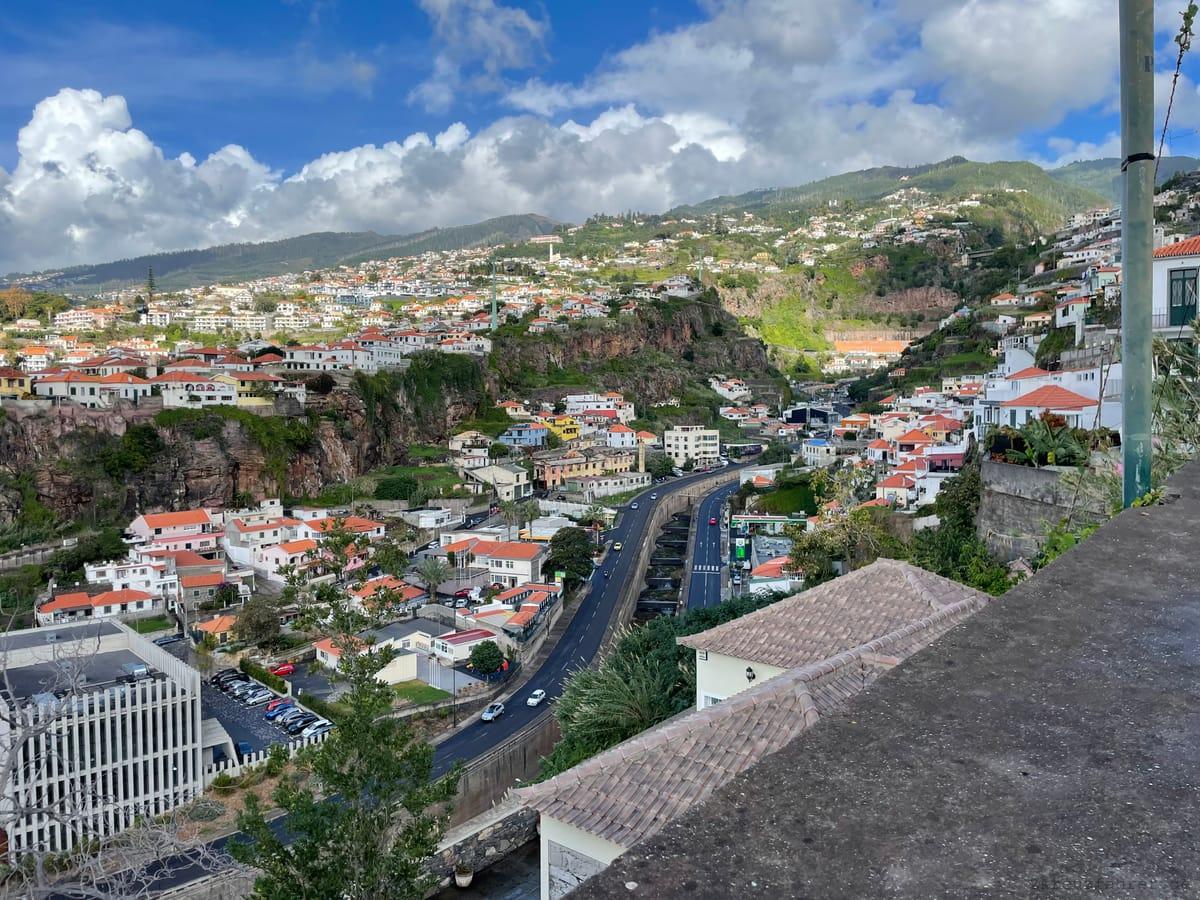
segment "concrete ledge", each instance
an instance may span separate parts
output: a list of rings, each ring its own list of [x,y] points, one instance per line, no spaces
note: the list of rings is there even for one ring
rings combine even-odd
[[[845,710],[755,767],[580,888],[579,898],[688,897],[1193,896],[1200,894],[1200,805],[1195,790],[1200,778],[1200,464],[1192,464],[1171,481],[1165,505],[1127,510],[1085,542],[879,681]]]

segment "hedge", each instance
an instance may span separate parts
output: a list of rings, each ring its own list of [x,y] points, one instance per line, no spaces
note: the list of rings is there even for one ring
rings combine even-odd
[[[246,658],[242,658],[238,664],[241,671],[259,681],[279,693],[288,694],[288,685],[284,679],[271,673],[262,667],[250,661]]]
[[[329,702],[302,691],[297,694],[297,702],[335,724],[347,714],[345,707],[335,702]]]

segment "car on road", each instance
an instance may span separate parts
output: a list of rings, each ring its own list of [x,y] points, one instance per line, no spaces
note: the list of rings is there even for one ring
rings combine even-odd
[[[716,517],[710,517],[709,522],[709,526],[714,526],[718,524],[718,521]]]
[[[526,701],[526,705],[530,707],[535,707],[545,700],[546,694],[545,690],[541,689],[537,689],[530,694]]]
[[[622,542],[614,542],[612,549],[616,552],[622,551],[623,546]]]
[[[650,495],[650,499],[653,500],[657,500],[658,498],[658,494],[656,493],[651,493]]]
[[[481,720],[485,722],[489,722],[493,721],[501,716],[505,709],[504,704],[498,701],[490,704],[485,708],[481,714]]]
[[[288,676],[294,674],[296,666],[291,662],[281,664],[270,670],[271,674],[281,677]]]
[[[635,510],[639,508],[639,504],[636,502],[634,502],[630,504],[630,508],[631,510]]]

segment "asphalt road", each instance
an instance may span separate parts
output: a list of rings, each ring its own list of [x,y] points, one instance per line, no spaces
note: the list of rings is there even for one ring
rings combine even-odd
[[[723,512],[723,504],[740,486],[736,482],[707,495],[699,504],[694,522],[696,531],[692,558],[688,563],[692,566],[685,607],[689,610],[715,605],[721,602],[722,574],[726,561],[722,552],[722,532],[725,526]],[[715,518],[718,524],[711,525],[709,521]]]
[[[435,747],[434,775],[444,774],[456,761],[467,762],[498,745],[546,712],[549,701],[561,694],[564,680],[570,672],[587,665],[599,650],[622,587],[630,576],[640,542],[654,538],[646,530],[655,502],[649,499],[651,492],[663,497],[713,473],[700,473],[649,487],[634,500],[640,508],[623,507],[607,536],[610,541],[624,544],[621,552],[610,551],[604,565],[595,571],[591,589],[556,646],[518,694],[506,701],[506,713],[489,724],[477,719]],[[141,877],[153,879],[151,890],[158,892],[178,887],[212,873],[190,862],[188,853],[159,859],[147,866]],[[708,526],[708,517],[718,515],[723,498],[736,489],[736,484],[720,488],[701,502],[698,515],[702,516],[700,528],[719,532],[719,526]],[[538,687],[547,692],[547,700],[538,708],[525,706],[525,698]],[[210,853],[220,854],[231,837],[223,837],[209,844]],[[272,821],[272,829],[281,834],[286,826],[286,816]],[[716,584],[714,602],[719,602],[719,578],[707,578]],[[719,541],[713,557],[720,562]]]

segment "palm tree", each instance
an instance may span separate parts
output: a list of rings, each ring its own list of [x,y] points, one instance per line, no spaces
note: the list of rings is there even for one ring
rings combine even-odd
[[[522,527],[529,524],[541,514],[539,502],[531,499],[520,503],[520,523]]]
[[[436,599],[436,591],[439,585],[449,579],[452,573],[448,566],[438,558],[428,557],[416,565],[415,572],[418,578],[424,585],[432,601]]]

